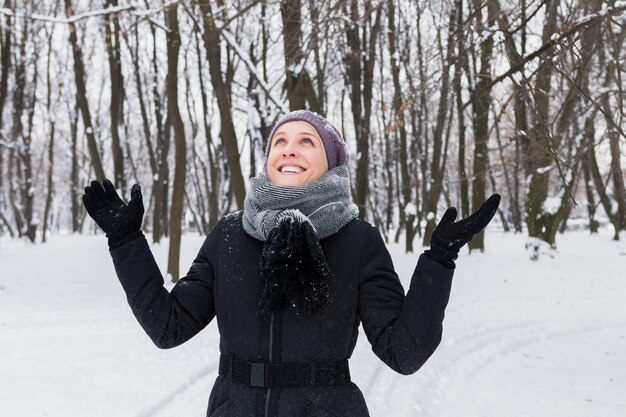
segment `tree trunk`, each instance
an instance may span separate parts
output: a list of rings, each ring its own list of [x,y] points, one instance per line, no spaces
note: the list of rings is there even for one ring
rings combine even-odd
[[[124,171],[124,157],[122,149],[119,128],[121,124],[123,111],[124,91],[124,85],[121,64],[120,33],[120,25],[116,14],[104,14],[105,42],[108,58],[110,77],[110,89],[111,93],[110,110],[111,141],[114,169],[114,181],[115,186],[121,189],[121,194],[125,195],[126,185]],[[118,4],[118,0],[105,0],[104,7],[116,7]]]
[[[413,252],[414,225],[416,214],[415,204],[412,198],[412,183],[409,171],[409,167],[407,143],[407,132],[405,127],[404,114],[404,109],[406,105],[403,98],[400,77],[400,69],[399,64],[400,56],[397,45],[396,36],[397,30],[395,22],[395,13],[394,0],[388,0],[387,4],[388,18],[388,26],[389,52],[391,64],[391,71],[394,89],[393,101],[394,113],[394,118],[392,122],[392,126],[395,133],[399,135],[400,153],[399,155],[400,161],[402,200],[399,210],[401,221],[405,226],[405,252]]]
[[[575,110],[582,96],[581,92],[587,89],[589,72],[596,47],[601,43],[600,22],[590,23],[581,34],[582,42],[580,57],[576,63],[574,76],[564,78],[572,84],[561,106],[554,133],[552,131],[550,116],[550,81],[555,67],[551,61],[553,52],[548,53],[538,70],[537,81],[534,93],[536,107],[535,124],[532,131],[532,140],[529,145],[529,152],[525,152],[527,159],[527,167],[530,178],[527,199],[527,220],[529,237],[539,239],[549,244],[553,249],[556,245],[556,233],[571,205],[570,196],[562,195],[561,206],[553,213],[547,212],[544,208],[550,182],[550,172],[554,166],[561,177],[566,192],[572,191],[579,174],[578,169],[571,169],[572,180],[566,180],[562,172],[562,165],[555,155],[564,138],[573,139],[567,132],[573,120],[576,120]],[[556,20],[558,1],[549,2],[547,17],[542,40],[547,43],[556,31]],[[585,14],[599,11],[603,2],[596,0],[586,4]],[[577,165],[582,156],[578,154],[583,148],[577,144],[572,157]]]
[[[472,211],[477,211],[485,200],[485,181],[487,168],[489,132],[489,123],[491,84],[491,59],[493,52],[493,32],[490,32],[500,11],[496,1],[487,1],[487,20],[483,22],[480,0],[474,0],[477,32],[484,38],[480,45],[480,70],[479,79],[474,90],[472,99],[474,116],[474,138],[475,142],[473,164],[472,195]],[[484,251],[484,231],[480,231],[468,245],[469,251],[476,250]]]
[[[0,25],[0,126],[4,126],[3,119],[4,108],[8,97],[8,81],[11,65],[11,42],[12,36],[11,32],[12,22],[12,17],[5,14],[3,25]],[[4,184],[5,144],[0,141],[0,189]],[[3,222],[4,222],[12,237],[14,236],[13,230],[6,216],[2,213],[5,207],[4,200],[4,193],[0,193],[0,215]],[[11,9],[11,0],[4,0],[4,8]],[[0,129],[0,140],[6,141],[7,139]]]
[[[9,181],[9,202],[13,212],[17,233],[20,238],[24,236],[25,226],[25,222],[22,211],[18,204],[18,197],[15,185],[15,181]],[[18,172],[17,175],[19,175],[19,160],[16,156],[15,147],[11,147],[9,152],[7,178],[13,178],[14,174],[14,170]]]
[[[8,79],[11,67],[11,52],[12,46],[11,39],[12,17],[9,15],[4,15],[4,25],[0,29],[0,33],[2,37],[0,44],[1,45],[0,54],[0,64],[1,68],[0,79],[0,126],[3,126],[3,111],[8,95]],[[11,9],[11,0],[5,0],[4,4],[4,8]],[[2,170],[0,169],[0,181],[2,178]],[[0,156],[0,167],[2,167]],[[0,146],[0,152],[3,150]]]
[[[326,114],[327,99],[325,78],[324,70],[326,66],[327,60],[326,56],[322,57],[321,45],[328,34],[327,25],[324,29],[320,24],[320,8],[324,7],[324,3],[320,3],[315,0],[309,0],[309,8],[311,15],[312,26],[311,37],[311,45],[310,47],[313,51],[316,70],[316,78],[317,90],[316,92],[311,81],[311,87],[312,91],[311,96],[316,99],[317,103],[318,113],[322,114]]]
[[[49,121],[50,127],[48,150],[47,154],[48,160],[47,175],[46,196],[43,219],[42,236],[42,243],[47,242],[47,233],[49,226],[49,222],[50,210],[52,202],[54,184],[53,180],[54,168],[54,144],[55,136],[56,120],[53,116]],[[51,30],[48,39],[47,69],[46,74],[46,84],[47,88],[46,97],[46,108],[48,116],[52,115],[52,103],[51,96],[52,92],[51,73],[52,45],[52,39],[54,30]]]
[[[77,105],[73,109],[73,114],[69,113],[70,127],[71,149],[71,161],[70,184],[71,217],[72,233],[76,233],[80,231],[81,227],[80,216],[79,191],[83,189],[79,186],[78,168],[79,170],[78,151],[77,147],[78,139],[78,125],[79,109]]]
[[[174,132],[175,150],[175,163],[170,220],[170,236],[168,260],[168,273],[171,277],[173,282],[177,282],[179,275],[180,251],[185,190],[186,168],[186,143],[184,127],[178,107],[178,90],[177,86],[178,80],[178,57],[181,42],[177,16],[178,4],[169,7],[166,13],[168,26],[170,30],[167,34],[168,70],[167,74],[168,116],[171,128]]]
[[[135,83],[141,116],[144,136],[148,153],[148,160],[153,178],[157,176],[158,171],[157,164],[157,160],[151,137],[152,136],[146,103],[144,96],[142,81],[142,72],[139,63],[139,35],[137,27],[136,25],[134,29],[135,38],[135,42],[132,49],[130,44],[127,39],[128,48],[133,52],[130,55],[132,60]]]
[[[311,110],[318,113],[322,113],[322,109],[315,92],[312,82],[304,65],[305,58],[302,49],[301,42],[303,38],[302,28],[301,5],[300,0],[282,0],[280,7],[283,25],[283,30],[284,56],[285,60],[287,93],[290,111],[305,109],[308,101]]]
[[[169,154],[170,134],[168,119],[163,122],[162,101],[159,90],[158,77],[159,72],[158,67],[157,45],[156,32],[153,26],[151,29],[153,42],[152,59],[152,92],[154,107],[156,127],[157,127],[156,138],[156,148],[155,157],[157,161],[157,175],[153,176],[154,179],[152,196],[154,201],[153,216],[153,234],[152,239],[154,244],[160,242],[162,236],[166,235],[168,195],[169,186],[168,182],[169,174],[168,158]]]
[[[595,219],[596,209],[596,205],[595,200],[589,167],[588,158],[584,158],[582,164],[585,185],[585,189],[587,200],[587,208],[589,216],[589,229],[591,234],[597,233],[599,229],[599,222]]]
[[[438,204],[441,194],[445,170],[445,164],[442,164],[442,158],[445,158],[444,151],[444,131],[447,119],[447,111],[449,106],[450,74],[451,63],[454,46],[454,24],[456,12],[454,10],[450,13],[449,20],[447,45],[445,54],[442,58],[441,93],[438,106],[437,118],[433,134],[432,155],[430,162],[430,176],[426,177],[430,182],[430,187],[428,191],[428,196],[423,199],[427,222],[423,237],[423,246],[428,246],[430,243],[430,238],[436,226],[437,222],[436,216]]]
[[[168,159],[171,140],[171,125],[168,117],[165,121],[163,128],[163,137],[159,149],[160,156],[159,161],[159,171],[154,192],[154,217],[153,242],[160,242],[161,237],[168,237],[168,226],[169,222],[168,218],[169,192],[169,164]]]
[[[33,79],[28,83],[31,90],[31,96],[28,102],[27,124],[26,129],[22,137],[22,149],[19,155],[23,165],[21,174],[22,180],[22,200],[24,207],[25,231],[26,235],[33,244],[36,240],[36,232],[39,221],[36,215],[34,206],[35,186],[33,175],[32,140],[33,122],[37,104],[37,97],[36,93],[38,84],[38,67],[34,64]],[[35,55],[35,63],[38,59]]]
[[[46,179],[47,184],[46,187],[46,196],[43,219],[42,236],[42,243],[46,242],[48,227],[49,229],[49,222],[50,210],[52,202],[52,198],[54,193],[54,184],[53,180],[54,170],[54,156],[55,122],[51,122],[50,127],[48,150],[47,154],[48,158],[47,178]]]
[[[216,26],[214,17],[211,9],[210,2],[206,1],[198,2],[203,17],[204,27],[204,41],[214,94],[217,100],[220,116],[222,140],[225,148],[230,176],[230,185],[235,197],[237,208],[242,210],[246,191],[240,163],[240,158],[237,139],[232,118],[229,94],[225,81],[222,77],[221,62],[221,51],[219,35],[219,30]]]
[[[214,147],[213,138],[211,132],[211,128],[208,111],[208,98],[206,92],[205,83],[202,68],[202,63],[200,45],[200,40],[196,37],[196,50],[198,66],[198,74],[200,86],[200,91],[203,113],[203,124],[207,149],[208,167],[203,167],[208,204],[208,229],[212,228],[217,222],[220,214],[218,196],[221,180],[217,163],[214,156]],[[198,29],[197,34],[201,35]]]
[[[23,165],[26,159],[30,160],[30,151],[23,125],[23,114],[27,107],[25,94],[28,83],[26,77],[26,47],[29,28],[27,21],[23,35],[15,56],[15,84],[12,97],[13,101],[11,136],[11,148],[9,156],[9,170],[8,175],[10,194],[10,200],[13,210],[18,231],[20,237],[28,234],[29,220],[26,216],[26,201],[28,197],[28,186],[25,182],[27,177]],[[15,169],[15,175],[11,170]]]
[[[467,55],[464,42],[464,36],[457,36],[457,54],[455,64],[455,72],[453,81],[456,99],[458,128],[458,147],[459,151],[458,156],[458,170],[460,194],[460,207],[459,214],[461,218],[467,217],[470,213],[469,204],[469,187],[465,163],[466,156],[465,125],[463,100],[461,79],[464,72],[467,59]],[[463,0],[457,0],[456,7],[456,31],[459,32],[463,30]]]
[[[519,192],[520,186],[519,175],[519,171],[522,161],[520,147],[526,149],[530,146],[528,134],[529,130],[527,110],[527,105],[528,97],[524,86],[519,82],[513,80],[513,87],[515,126],[515,133],[513,137],[515,144],[515,160],[513,166],[513,181],[512,192],[508,193],[511,206],[511,213],[516,232],[522,232],[522,215],[519,200]],[[522,30],[521,53],[517,51],[516,42],[510,29],[510,24],[505,13],[500,13],[498,16],[499,27],[505,35],[505,48],[510,65],[513,67],[520,65],[523,61],[523,56],[525,53],[525,29]],[[523,20],[525,20],[525,9],[522,5]],[[522,82],[525,84],[530,83],[525,78]],[[528,176],[530,171],[527,167],[525,171]],[[523,71],[521,76],[524,77]]]
[[[356,171],[354,203],[358,206],[361,216],[366,217],[366,206],[368,190],[369,138],[365,135],[362,117],[362,98],[361,93],[362,83],[361,76],[362,72],[361,63],[362,50],[359,38],[359,29],[358,2],[355,0],[350,0],[350,10],[346,13],[349,24],[345,31],[347,38],[347,51],[345,57],[346,74],[349,85],[349,91],[352,116],[355,129],[355,139],[357,148],[356,163]]]
[[[609,138],[611,158],[611,162],[610,167],[613,179],[613,198],[616,200],[617,210],[616,214],[617,218],[617,224],[619,228],[619,232],[626,231],[626,191],[624,183],[624,171],[622,170],[621,163],[622,154],[620,151],[620,138],[618,132],[612,129],[609,133]]]
[[[551,62],[553,50],[549,50],[544,57],[537,71],[536,82],[533,93],[535,104],[534,125],[529,134],[529,140],[523,142],[526,161],[526,174],[530,177],[526,199],[526,213],[529,238],[543,240],[554,248],[554,242],[546,234],[549,225],[547,223],[548,217],[542,208],[548,194],[549,172],[552,167],[553,159],[547,150],[551,149],[549,128],[550,106],[549,106],[553,66]],[[559,0],[548,0],[542,39],[546,43],[557,30],[557,13]],[[530,257],[534,259],[540,254],[536,251]]]
[[[76,95],[77,103],[80,108],[86,135],[91,162],[97,179],[101,181],[104,180],[105,176],[97,145],[93,128],[89,106],[87,98],[84,70],[84,66],[82,56],[82,50],[79,44],[74,22],[69,21],[68,25],[70,42],[72,49],[74,60],[74,70],[76,86]],[[64,0],[68,19],[74,15],[73,7],[70,0]]]
[[[624,37],[622,36],[613,41],[613,50],[610,62],[605,62],[603,52],[601,58],[602,67],[606,68],[605,87],[609,92],[611,84],[617,86],[617,93],[613,102],[610,96],[613,93],[607,92],[602,94],[601,101],[608,128],[607,134],[609,141],[609,148],[611,157],[610,170],[613,181],[613,198],[617,206],[615,211],[617,229],[615,234],[619,237],[620,232],[626,231],[626,190],[624,182],[624,172],[621,165],[622,153],[620,150],[620,133],[613,125],[611,118],[614,117],[615,109],[621,108],[623,101],[622,81],[621,76],[623,70],[620,62]],[[620,111],[617,122],[618,127],[623,125],[623,111]],[[599,27],[597,36],[599,37]],[[601,24],[596,23],[597,27]]]
[[[613,208],[611,199],[607,193],[607,184],[603,179],[600,171],[595,153],[595,145],[594,141],[595,135],[595,128],[594,123],[595,113],[587,119],[585,123],[585,137],[589,144],[586,157],[588,164],[590,173],[594,186],[604,210],[614,228],[614,240],[619,240],[619,231],[620,229],[617,215]]]
[[[359,208],[361,218],[367,218],[367,204],[369,189],[369,161],[370,121],[373,80],[373,70],[376,58],[375,47],[380,28],[382,1],[377,7],[373,25],[370,20],[373,12],[371,2],[369,0],[364,3],[365,13],[364,23],[360,24],[359,11],[359,2],[351,0],[349,14],[349,26],[346,30],[348,48],[344,58],[350,93],[352,117],[355,128],[355,135],[357,147],[355,189],[354,202]],[[360,37],[359,26],[363,31]]]

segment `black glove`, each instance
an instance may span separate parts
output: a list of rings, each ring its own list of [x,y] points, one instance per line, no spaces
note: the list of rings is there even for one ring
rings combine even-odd
[[[92,181],[90,186],[85,187],[85,193],[83,196],[83,203],[88,213],[106,234],[110,248],[118,247],[142,234],[140,229],[144,212],[141,189],[138,184],[133,185],[131,192],[131,199],[127,205],[123,202],[117,193],[112,183],[106,178],[101,185],[99,181]]]
[[[473,236],[483,230],[491,220],[497,211],[501,198],[499,194],[494,194],[487,199],[477,211],[468,217],[457,222],[454,222],[457,215],[457,210],[453,207],[448,209],[433,232],[430,241],[430,250],[426,251],[427,255],[431,258],[450,268],[454,268],[454,261],[458,256],[459,249],[473,239]]]

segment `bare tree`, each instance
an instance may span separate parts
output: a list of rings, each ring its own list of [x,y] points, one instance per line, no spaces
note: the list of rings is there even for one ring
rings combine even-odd
[[[283,31],[284,53],[286,72],[286,84],[290,110],[306,109],[306,103],[308,103],[310,109],[318,113],[322,113],[322,109],[311,80],[305,66],[305,55],[302,49],[301,41],[303,37],[302,31],[301,0],[281,0],[280,7],[283,24]]]
[[[476,211],[485,200],[485,182],[487,171],[489,131],[489,125],[491,78],[491,60],[493,53],[493,33],[489,31],[496,21],[497,16],[500,12],[496,1],[486,1],[487,15],[483,22],[482,4],[481,0],[473,0],[476,30],[483,39],[480,44],[480,69],[476,76],[478,80],[472,93],[473,114],[474,142],[472,193],[472,211]],[[484,251],[484,231],[480,231],[468,245],[470,251],[477,250]]]
[[[178,57],[181,42],[178,21],[178,5],[174,4],[166,11],[167,23],[169,30],[167,35],[168,69],[167,77],[168,117],[169,123],[174,134],[175,146],[175,166],[170,217],[170,240],[168,256],[168,273],[172,278],[173,282],[177,282],[179,275],[179,265],[183,215],[187,161],[185,131],[178,105]]]
[[[3,24],[0,28],[0,65],[1,69],[0,78],[0,187],[3,187],[5,176],[3,175],[5,168],[5,160],[4,156],[8,146],[13,146],[9,141],[4,128],[4,120],[3,116],[5,106],[9,97],[8,82],[11,69],[12,39],[11,30],[13,22],[11,16],[6,15]],[[5,214],[5,202],[4,193],[0,192],[0,219],[9,232],[12,238],[15,234],[9,220]],[[10,0],[5,0],[4,5],[5,8],[11,8],[12,5]]]
[[[450,71],[453,59],[452,56],[455,44],[453,23],[455,20],[456,11],[452,10],[449,15],[448,23],[448,30],[445,53],[442,46],[439,47],[441,51],[441,68],[440,95],[437,114],[433,131],[432,140],[432,152],[429,165],[430,167],[430,174],[428,178],[423,180],[428,181],[428,187],[427,191],[423,196],[423,212],[427,214],[427,224],[423,236],[423,245],[428,247],[433,230],[436,225],[436,216],[439,200],[442,193],[446,161],[447,136],[443,134],[448,121],[447,116],[449,106],[450,94]],[[440,31],[437,36],[441,37]]]
[[[615,126],[623,126],[624,119],[624,111],[623,106],[624,102],[623,85],[621,77],[623,70],[621,60],[622,52],[626,31],[622,28],[621,32],[616,36],[611,29],[607,28],[606,32],[609,38],[609,42],[611,55],[610,60],[606,61],[604,50],[601,48],[600,59],[600,67],[606,69],[604,87],[607,92],[601,95],[601,104],[608,128],[607,133],[611,158],[610,169],[613,181],[613,198],[617,206],[615,214],[616,235],[618,239],[620,231],[626,231],[626,189],[624,183],[624,172],[621,164],[622,154],[620,146],[620,133]],[[599,42],[600,26],[598,22],[596,34]],[[611,85],[616,87],[615,92],[611,92]]]
[[[407,105],[402,93],[402,87],[400,79],[400,56],[397,45],[396,34],[398,32],[395,20],[396,14],[393,0],[387,1],[388,27],[388,41],[394,96],[393,100],[394,118],[392,128],[399,138],[399,143],[400,147],[399,151],[400,167],[401,176],[400,180],[402,185],[401,189],[402,199],[399,209],[400,221],[400,227],[404,226],[405,232],[405,249],[408,253],[413,251],[413,243],[415,232],[416,206],[412,192],[413,188],[412,178],[409,172],[409,155],[407,134],[407,130],[405,126],[404,111]]]
[[[127,8],[115,0],[81,4],[81,11],[74,13],[71,0],[63,0],[64,12],[51,0],[20,2],[4,0],[0,9],[0,203],[0,232],[33,236],[42,215],[44,239],[58,226],[80,232],[85,215],[79,200],[85,181],[111,171],[122,194],[130,177],[146,185],[146,230],[152,229],[154,242],[170,234],[172,258],[181,240],[183,211],[192,214],[198,232],[206,232],[226,211],[242,207],[245,194],[244,172],[253,175],[261,169],[266,137],[279,114],[289,109],[308,108],[338,121],[350,148],[357,150],[350,163],[355,172],[353,193],[363,215],[377,224],[386,240],[393,230],[397,242],[402,236],[409,251],[417,234],[426,245],[443,204],[459,205],[461,217],[469,215],[492,189],[505,196],[499,218],[505,229],[511,221],[517,233],[526,223],[531,245],[556,246],[556,232],[568,229],[570,219],[586,201],[590,230],[596,230],[605,211],[617,237],[625,229],[626,199],[623,170],[624,133],[623,57],[626,34],[616,16],[626,11],[626,5],[613,1],[558,1],[448,0],[444,2],[342,1],[321,4],[313,0],[238,1],[210,0],[152,5],[146,0]],[[282,20],[282,28],[270,28],[272,15]],[[470,245],[474,249],[485,248],[481,235]],[[171,67],[181,52],[184,61],[177,68]],[[185,10],[184,20],[171,9]],[[65,29],[66,42],[56,42]],[[527,35],[541,30],[541,39]]]
[[[115,186],[121,188],[122,194],[125,194],[126,186],[124,172],[124,157],[122,149],[119,128],[122,122],[123,107],[124,99],[124,83],[121,64],[120,27],[118,18],[116,14],[104,14],[105,42],[108,58],[110,77],[110,89],[111,93],[110,108],[110,121],[112,154],[114,165],[114,182]],[[104,0],[104,7],[118,6],[118,0]]]
[[[376,59],[376,40],[381,27],[382,1],[374,8],[370,0],[364,1],[362,15],[360,15],[359,2],[352,0],[344,6],[349,9],[344,10],[348,23],[345,31],[347,43],[344,57],[346,68],[346,73],[350,94],[352,116],[355,132],[355,138],[357,145],[356,172],[356,182],[354,199],[362,217],[367,217],[367,200],[369,189],[370,131],[374,67]]]
[[[204,31],[204,40],[207,57],[209,64],[211,80],[214,94],[217,100],[220,114],[221,130],[222,141],[224,145],[228,162],[230,177],[230,185],[235,197],[237,208],[242,209],[245,196],[245,185],[241,168],[239,150],[232,115],[228,87],[228,77],[223,78],[221,66],[221,58],[220,35],[219,29],[216,25],[216,21],[210,1],[197,2],[203,15]]]
[[[105,178],[105,175],[97,145],[87,95],[85,81],[85,73],[82,53],[82,49],[78,40],[77,32],[75,23],[70,20],[68,24],[70,44],[72,49],[74,60],[74,68],[76,91],[76,99],[82,115],[84,130],[87,139],[91,162],[97,179],[101,181]],[[74,15],[74,11],[71,0],[64,0],[67,17],[70,18]]]

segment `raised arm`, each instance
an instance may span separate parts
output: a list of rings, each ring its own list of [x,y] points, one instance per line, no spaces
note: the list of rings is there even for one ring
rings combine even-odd
[[[145,238],[140,230],[141,220],[144,212],[141,191],[138,185],[132,187],[130,203],[125,204],[119,197],[110,181],[105,180],[102,187],[96,180],[86,189],[83,200],[89,214],[106,233],[109,240],[110,251],[117,275],[126,293],[129,304],[138,321],[155,344],[161,348],[169,348],[177,346],[188,340],[205,327],[215,315],[213,294],[214,272],[217,265],[214,257],[219,239],[220,223],[210,232],[186,276],[180,279],[170,293],[163,286],[164,280]]]
[[[420,257],[411,280],[410,287],[405,298],[403,288],[394,270],[391,258],[378,231],[372,227],[367,233],[362,254],[361,283],[359,291],[359,314],[366,335],[375,354],[390,367],[401,374],[407,375],[416,372],[432,354],[440,342],[445,308],[449,298],[451,283],[454,270],[446,267],[424,255]]]
[[[186,276],[180,279],[170,293],[163,287],[164,280],[145,238],[141,236],[119,247],[110,250],[117,275],[126,293],[128,302],[136,318],[156,346],[163,349],[177,346],[187,341],[210,323],[215,315],[213,294],[214,274],[214,266],[209,252],[215,251],[215,237],[219,232],[214,228],[205,241],[199,253]]]
[[[359,295],[359,314],[366,334],[375,354],[394,370],[402,374],[411,374],[417,371],[433,353],[441,341],[444,315],[449,298],[456,257],[460,248],[487,225],[495,213],[499,204],[500,196],[495,194],[487,200],[477,212],[465,219],[455,223],[456,210],[451,208],[444,214],[431,239],[431,249],[420,256],[412,277],[409,289],[406,296],[393,267],[392,260],[378,231],[373,227],[366,232],[362,254]]]

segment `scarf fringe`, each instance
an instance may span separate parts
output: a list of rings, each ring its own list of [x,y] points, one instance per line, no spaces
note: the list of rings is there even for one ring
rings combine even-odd
[[[304,215],[296,216],[293,209],[282,213],[278,225],[272,229],[264,244],[261,262],[261,269],[264,281],[264,286],[259,303],[259,315],[268,316],[273,311],[287,305],[291,305],[298,315],[311,314],[324,308],[331,300],[331,296],[329,284],[332,274],[328,266],[316,232]]]

